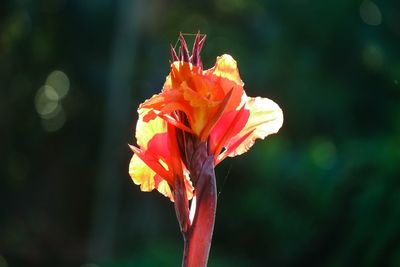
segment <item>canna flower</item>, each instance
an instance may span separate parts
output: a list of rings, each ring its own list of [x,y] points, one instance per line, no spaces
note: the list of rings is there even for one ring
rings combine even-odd
[[[181,34],[181,52],[180,60],[171,47],[172,56],[171,71],[167,77],[161,93],[153,96],[140,105],[138,112],[140,116],[136,131],[136,139],[145,147],[147,142],[159,131],[165,133],[166,124],[173,125],[187,134],[196,136],[200,142],[207,142],[214,157],[215,166],[228,156],[233,157],[244,153],[250,149],[256,139],[263,139],[267,136],[277,132],[283,124],[283,112],[276,103],[267,98],[255,97],[248,97],[243,88],[244,84],[240,77],[236,61],[229,55],[225,54],[218,57],[214,67],[203,71],[199,54],[206,37],[201,40],[198,33],[193,50],[193,55],[189,58],[186,44]],[[155,188],[165,195],[170,196],[169,189],[165,181],[169,184],[174,184],[166,176],[160,184],[161,173],[149,177],[148,172],[152,173],[153,168],[140,163],[143,168],[134,168],[139,159],[134,155],[130,173],[135,183],[140,184],[143,191],[150,191]],[[165,125],[156,129],[153,124]],[[167,162],[163,161],[164,167]]]
[[[258,97],[248,97],[243,88],[244,84],[240,77],[236,61],[228,54],[217,57],[214,67],[203,71],[200,53],[206,37],[201,38],[198,33],[194,43],[192,55],[190,57],[184,37],[180,34],[181,48],[178,56],[171,45],[172,61],[170,65],[171,70],[160,93],[151,97],[138,107],[139,118],[136,127],[137,146],[130,146],[134,153],[129,166],[129,173],[135,184],[139,185],[142,191],[157,190],[174,202],[175,209],[185,243],[183,266],[206,266],[214,225],[217,197],[214,167],[227,157],[233,157],[244,153],[250,149],[257,139],[263,139],[279,130],[283,122],[283,113],[277,104],[270,99]],[[192,206],[189,211],[189,202],[192,198]]]

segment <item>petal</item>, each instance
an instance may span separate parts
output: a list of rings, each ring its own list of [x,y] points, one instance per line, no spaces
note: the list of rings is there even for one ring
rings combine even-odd
[[[230,141],[225,150],[230,154],[224,155],[231,157],[242,154],[247,151],[254,143],[256,139],[263,139],[267,136],[278,132],[283,123],[283,115],[282,111],[278,105],[270,99],[258,97],[254,98],[249,97],[246,104],[246,109],[249,109],[250,115],[245,127],[234,137]],[[246,134],[247,136],[239,146],[236,141],[243,138]],[[230,146],[235,146],[237,145],[234,149]]]
[[[155,188],[161,193],[165,196],[170,198],[173,202],[173,198],[171,193],[171,189],[167,181],[163,179],[150,168],[134,153],[130,162],[129,167],[129,173],[133,181],[136,185],[140,185],[141,191],[148,192],[152,191]]]
[[[192,75],[198,73],[199,75],[202,71],[201,67],[197,66],[193,66],[191,63],[185,62],[179,61],[181,62],[173,62],[173,64],[171,64],[171,70],[170,74],[167,78],[166,82],[164,85],[164,90],[173,89],[177,88],[183,81],[188,81],[191,79]]]
[[[169,162],[165,162],[165,160],[170,158],[172,154],[171,155],[171,151],[170,138],[169,133],[165,132],[166,133],[161,133],[156,135],[150,140],[148,144],[148,148],[147,152],[153,154],[158,156],[156,157],[162,158],[167,165],[168,163]]]
[[[236,61],[229,55],[225,54],[219,57],[218,56],[215,66],[211,69],[206,71],[205,75],[215,83],[215,91],[222,91],[225,96],[229,91],[232,91],[232,96],[227,106],[226,111],[230,111],[232,110],[239,109],[244,103],[243,101],[246,97],[243,87],[244,84],[241,79],[239,73]]]
[[[137,144],[143,149],[147,149],[148,144],[151,139],[156,135],[161,133],[165,133],[167,130],[167,124],[163,119],[159,117],[155,117],[155,118],[147,122],[144,121],[144,114],[146,114],[148,110],[143,108],[139,110],[139,116],[138,121],[136,127],[136,134],[135,136],[137,140]]]
[[[138,157],[150,168],[156,173],[168,181],[172,184],[174,176],[172,172],[168,171],[170,170],[169,166],[165,163],[165,161],[156,154],[152,153],[152,151],[144,151],[134,146],[130,146],[131,149],[135,154]]]
[[[169,115],[161,114],[160,117],[165,120],[165,121],[178,128],[189,133],[193,133],[193,130],[187,126],[177,118],[175,118]]]
[[[237,85],[242,86],[244,85],[240,77],[239,72],[236,61],[229,55],[228,54],[224,54],[224,55],[217,57],[216,63],[213,69],[208,70],[214,75],[220,77],[225,78],[236,83]]]
[[[235,139],[235,141],[230,143],[227,147],[224,152],[218,155],[217,156],[215,160],[215,165],[219,164],[222,160],[223,160],[230,154],[242,143],[248,138],[248,136],[252,134],[254,132],[252,131],[251,131],[246,134],[242,136],[238,139]]]
[[[227,105],[229,102],[232,96],[232,90],[227,93],[226,95],[222,101],[218,106],[215,111],[213,115],[209,117],[207,122],[200,135],[200,139],[201,141],[205,141],[208,137],[210,133],[213,128],[221,118],[226,110]]]
[[[245,126],[248,120],[249,116],[249,111],[244,106],[239,110],[235,110],[225,113],[217,123],[214,127],[210,134],[210,142],[211,150],[215,157],[217,157],[221,151],[223,147],[227,147],[227,145],[231,143],[231,139],[238,135],[242,130]]]
[[[174,135],[174,126],[169,126],[167,132],[162,133],[158,133],[160,128],[164,131],[163,127],[157,127],[156,121],[161,119],[157,118],[149,123],[140,122],[140,126],[144,132],[150,133],[143,138],[147,138],[152,135],[151,139],[147,140],[141,139],[147,143],[145,143],[147,150],[140,149],[131,145],[130,147],[134,153],[129,166],[129,173],[135,184],[140,185],[141,191],[152,191],[155,187],[162,195],[169,197],[171,201],[174,201],[171,187],[174,183],[174,179],[182,179],[177,177],[183,177],[186,190],[186,195],[189,201],[193,195],[193,187],[190,180],[188,171],[182,170],[183,166],[181,160],[176,156],[179,152],[177,146],[175,150],[172,146],[177,145],[172,143],[171,136]]]
[[[185,181],[184,182],[186,189],[187,192],[186,192],[188,200],[192,199],[193,195],[194,188],[190,179],[189,172],[189,171],[185,169],[184,172]]]
[[[214,106],[218,103],[214,101],[211,101],[197,91],[194,90],[188,86],[186,82],[183,82],[180,87],[183,93],[184,99],[189,102],[192,107],[210,107]]]
[[[171,201],[174,201],[173,196],[171,189],[171,188],[166,180],[162,179],[159,175],[156,175],[154,178],[155,182],[155,186],[160,193],[169,198],[170,198]]]
[[[143,191],[147,191],[147,192],[151,191],[155,188],[154,177],[157,174],[151,169],[135,154],[134,154],[131,159],[129,166],[129,173],[133,181],[136,185],[140,185],[140,189]]]
[[[189,103],[185,100],[181,91],[175,90],[168,90],[161,93],[157,95],[153,95],[152,97],[141,104],[138,110],[139,114],[142,115],[144,121],[147,122],[153,119],[158,116],[160,112],[164,114],[170,113],[177,110],[180,110],[186,113],[190,116],[190,107]]]

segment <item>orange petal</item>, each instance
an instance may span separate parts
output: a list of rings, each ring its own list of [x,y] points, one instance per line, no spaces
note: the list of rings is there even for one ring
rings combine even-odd
[[[180,87],[183,93],[184,99],[189,102],[192,107],[207,107],[217,104],[212,101],[211,101],[204,96],[202,95],[198,92],[189,87],[186,82],[183,82]]]
[[[165,95],[161,93],[159,94],[154,95],[149,99],[148,99],[140,105],[138,110],[140,114],[141,109],[142,110],[148,110],[146,111],[155,110],[159,110],[164,106],[166,102]]]
[[[227,151],[232,151],[226,156],[233,157],[242,154],[247,151],[254,143],[256,139],[263,139],[267,136],[271,134],[277,133],[281,127],[283,123],[283,115],[282,111],[278,105],[270,99],[258,97],[254,98],[249,97],[246,104],[246,109],[250,109],[250,116],[247,122],[245,127],[241,130],[239,134],[232,138],[229,143],[226,147]],[[242,143],[232,150],[230,146],[234,145],[237,140],[242,139],[244,135],[249,135],[242,142]]]
[[[143,104],[141,104],[138,110],[139,114],[144,122],[148,122],[159,116],[163,114],[167,114],[178,110],[182,111],[190,117],[191,115],[191,107],[188,102],[184,98],[182,92],[177,90],[171,90],[165,91],[157,95],[153,95],[150,99],[146,100]]]
[[[177,88],[183,81],[189,81],[192,75],[196,73],[201,73],[202,71],[201,67],[197,66],[193,66],[191,63],[179,61],[180,62],[173,62],[171,65],[171,71],[169,76],[167,77],[165,89]]]

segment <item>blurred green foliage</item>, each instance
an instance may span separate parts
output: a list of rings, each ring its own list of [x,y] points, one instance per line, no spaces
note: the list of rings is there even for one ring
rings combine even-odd
[[[216,169],[220,194],[214,238],[209,267],[236,266],[400,266],[400,7],[398,1],[298,0],[275,1],[247,0],[186,1],[140,0],[122,1],[82,1],[74,0],[6,1],[0,3],[0,266],[80,266],[85,267],[180,266],[182,243],[172,204],[158,193],[144,194],[130,180],[127,170],[131,154],[126,144],[135,142],[133,135],[138,104],[160,90],[168,71],[169,43],[175,44],[179,32],[195,34],[198,30],[209,35],[202,54],[204,67],[211,67],[217,55],[229,53],[237,60],[247,95],[269,97],[281,105],[285,116],[284,126],[278,134],[258,142],[247,154],[224,162]]]

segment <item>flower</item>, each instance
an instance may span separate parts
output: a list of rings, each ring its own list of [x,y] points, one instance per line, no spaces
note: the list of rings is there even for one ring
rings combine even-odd
[[[170,72],[160,94],[153,96],[140,105],[138,110],[139,116],[136,128],[137,146],[130,146],[134,154],[129,165],[129,172],[134,182],[141,186],[141,191],[150,191],[155,188],[173,201],[177,217],[184,240],[183,267],[206,266],[211,244],[216,212],[217,200],[216,178],[214,169],[216,165],[227,157],[233,157],[248,151],[257,139],[263,139],[270,134],[278,132],[283,122],[283,114],[278,105],[271,100],[259,97],[254,98],[246,96],[236,62],[231,56],[225,54],[217,58],[215,67],[203,71],[200,52],[206,38],[200,39],[200,34],[197,34],[191,57],[189,54],[186,43],[182,35],[180,37],[181,44],[179,57],[171,46],[172,59]],[[190,210],[188,201],[193,197]]]
[[[134,182],[141,185],[141,190],[150,191],[155,188],[163,194],[173,199],[171,192],[174,188],[176,178],[181,177],[184,181],[186,192],[188,199],[192,196],[193,189],[188,173],[195,183],[196,175],[192,175],[196,171],[190,161],[195,151],[188,147],[189,140],[198,144],[206,144],[208,154],[213,155],[215,166],[227,157],[233,157],[244,153],[253,145],[256,139],[263,139],[267,136],[277,132],[283,124],[283,113],[279,106],[270,99],[258,97],[248,97],[243,88],[244,84],[240,77],[236,61],[229,55],[218,56],[214,67],[204,71],[199,54],[206,38],[200,39],[200,34],[197,34],[192,55],[190,58],[185,41],[181,34],[181,46],[179,58],[171,46],[173,61],[170,66],[171,70],[165,82],[161,93],[153,96],[140,105],[138,110],[139,118],[136,130],[136,136],[139,148],[132,147],[134,154],[130,163],[129,172]]]

